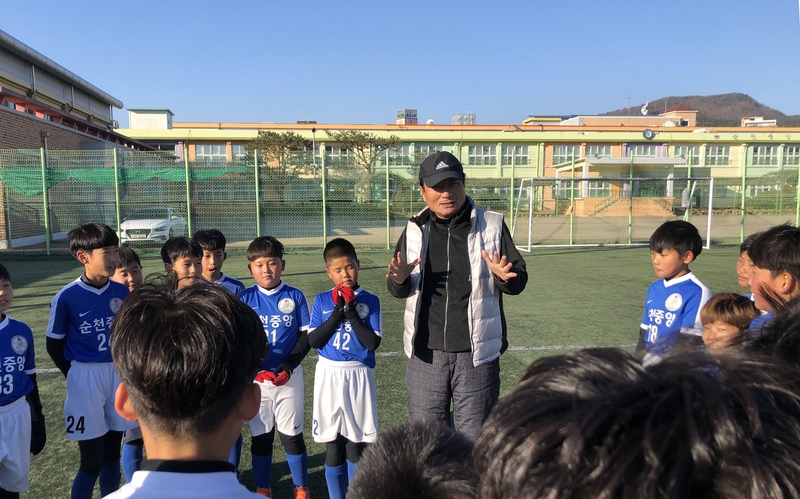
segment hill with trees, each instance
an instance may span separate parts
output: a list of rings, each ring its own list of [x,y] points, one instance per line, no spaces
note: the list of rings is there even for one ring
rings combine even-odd
[[[788,115],[760,103],[748,95],[741,93],[729,93],[725,94],[706,96],[670,96],[651,101],[648,106],[649,114],[660,114],[670,107],[679,104],[683,104],[698,110],[697,121],[697,126],[740,126],[742,116],[761,116],[765,119],[776,119],[778,126],[800,126],[800,115]],[[629,108],[624,108],[604,113],[604,115],[640,115],[641,104]]]

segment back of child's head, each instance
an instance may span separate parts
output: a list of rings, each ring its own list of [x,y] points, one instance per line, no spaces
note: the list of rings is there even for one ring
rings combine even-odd
[[[376,442],[365,449],[347,492],[348,499],[371,499],[381,497],[400,499],[474,499],[477,495],[477,478],[472,465],[472,454],[473,444],[467,437],[438,421],[425,421],[402,425],[380,433]]]
[[[756,308],[754,303],[749,297],[735,293],[719,293],[712,296],[701,309],[700,316],[702,325],[720,322],[734,326],[740,329],[747,329],[752,321],[761,313]]]
[[[119,240],[115,231],[105,224],[97,222],[89,222],[73,229],[68,233],[69,249],[74,257],[78,251],[89,252],[99,248],[114,246],[118,246]]]
[[[246,254],[248,261],[252,262],[260,258],[278,258],[282,259],[284,254],[284,248],[282,243],[274,237],[270,236],[260,236],[252,241],[248,246]]]
[[[545,370],[520,382],[492,411],[474,448],[475,467],[480,480],[479,496],[487,499],[512,497],[607,498],[669,497],[715,498],[798,497],[800,490],[800,410],[797,371],[784,363],[736,350],[714,358],[698,355],[669,358],[647,369],[638,369],[631,365],[622,371],[626,377],[615,381],[620,365],[632,361],[600,359],[588,367],[580,362],[562,363],[557,377]],[[560,383],[542,383],[542,377],[560,379]],[[591,388],[578,396],[587,384]]]
[[[764,233],[762,232],[758,232],[748,236],[744,240],[740,245],[740,254],[745,252],[749,253],[749,249],[753,242]]]
[[[692,224],[688,222],[680,220],[672,220],[664,223],[655,230],[651,236],[649,243],[651,251],[661,253],[664,251],[675,250],[682,256],[691,251],[695,258],[702,252],[702,239],[696,227]]]
[[[117,268],[124,268],[132,264],[138,264],[141,268],[141,262],[139,257],[135,250],[127,246],[121,246],[119,249],[119,259],[117,264]]]
[[[259,365],[267,357],[268,349],[261,321],[254,311],[230,292],[219,286],[191,286],[178,290],[169,289],[162,281],[151,281],[133,292],[124,302],[113,323],[111,347],[114,362],[141,423],[155,434],[176,439],[213,433],[232,412],[248,386],[252,383]]]
[[[199,244],[202,250],[209,251],[225,250],[226,244],[226,239],[223,233],[216,229],[199,230],[195,233],[192,239]]]
[[[198,243],[185,236],[176,236],[168,239],[162,246],[161,251],[161,257],[164,264],[174,264],[178,258],[191,257],[202,258],[202,248]]]
[[[4,265],[0,263],[0,280],[5,280],[10,282],[11,280],[10,273]]]
[[[323,253],[323,257],[326,265],[333,259],[344,257],[354,260],[357,260],[357,254],[353,245],[347,239],[341,238],[334,238],[326,244]]]
[[[766,230],[757,238],[753,242],[748,250],[748,254],[754,265],[759,268],[769,270],[774,276],[787,271],[796,281],[800,281],[800,228],[787,225],[779,225]]]

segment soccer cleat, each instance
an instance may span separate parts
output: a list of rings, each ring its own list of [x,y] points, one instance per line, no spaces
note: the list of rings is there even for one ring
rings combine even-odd
[[[294,490],[294,499],[310,499],[310,492],[308,486],[302,486],[300,487],[295,487]]]
[[[273,497],[272,492],[270,487],[266,488],[257,488],[256,493],[256,494],[270,498],[272,498]]]

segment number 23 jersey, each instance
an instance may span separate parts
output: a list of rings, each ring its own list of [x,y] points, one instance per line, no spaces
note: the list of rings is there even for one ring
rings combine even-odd
[[[94,288],[82,282],[79,278],[66,286],[54,296],[50,306],[50,316],[46,336],[55,339],[65,339],[64,354],[66,359],[82,362],[113,362],[109,345],[111,327],[115,316],[129,292],[127,286],[111,281],[101,288]]]
[[[317,350],[322,357],[337,361],[359,361],[372,368],[376,367],[374,351],[370,351],[361,344],[347,319],[343,319],[335,333],[323,348]],[[362,286],[356,290],[356,309],[363,322],[371,328],[377,335],[381,336],[382,317],[379,297],[367,291]],[[324,323],[335,310],[330,290],[319,294],[315,299],[312,308],[310,332]]]

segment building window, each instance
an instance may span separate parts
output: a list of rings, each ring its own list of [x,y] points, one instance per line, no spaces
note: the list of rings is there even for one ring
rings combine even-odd
[[[778,165],[778,146],[755,146],[753,149],[753,165],[768,166]]]
[[[725,166],[730,164],[730,146],[706,146],[706,158],[705,160],[706,166]]]
[[[228,201],[230,197],[229,192],[229,182],[226,180],[217,178],[198,182],[197,181],[195,191],[198,200],[203,201]]]
[[[352,156],[350,151],[346,148],[339,146],[325,146],[326,161],[334,161],[347,162]]]
[[[444,150],[444,146],[440,144],[417,144],[414,146],[415,164],[421,163],[426,157],[435,152],[440,152]]]
[[[588,181],[588,197],[610,197],[610,182],[606,181]]]
[[[236,145],[232,145],[232,158],[234,163],[242,164],[246,162],[247,156],[246,146],[238,144]]]
[[[800,165],[800,146],[784,146],[784,165],[791,165],[796,166]]]
[[[394,166],[411,166],[415,164],[414,159],[410,154],[410,145],[399,145],[389,150],[389,165]]]
[[[586,145],[586,158],[591,156],[596,157],[611,157],[612,153],[612,145]]]
[[[513,164],[518,166],[521,165],[529,165],[528,145],[503,145],[501,150],[502,154],[502,165],[512,165],[512,156],[513,158]]]
[[[195,144],[195,159],[196,163],[202,164],[227,163],[227,159],[226,144]]]
[[[658,146],[654,144],[637,144],[631,147],[631,149],[635,157],[657,157]]]
[[[691,164],[694,166],[700,165],[701,153],[700,146],[692,146],[683,145],[679,146],[675,146],[674,157],[681,157],[686,159],[688,164],[690,154],[691,156]]]
[[[553,147],[553,165],[555,165],[572,161],[573,155],[574,153],[574,158],[576,159],[580,158],[580,146],[576,145],[557,145]]]
[[[475,145],[469,147],[468,165],[473,166],[478,166],[482,165],[489,166],[496,164],[496,146],[492,145]]]

